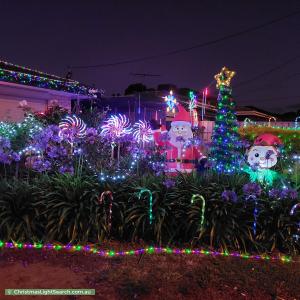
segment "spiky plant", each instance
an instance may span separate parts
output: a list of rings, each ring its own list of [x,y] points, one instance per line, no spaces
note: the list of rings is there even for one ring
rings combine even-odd
[[[43,227],[44,223],[36,195],[37,190],[35,185],[22,181],[15,181],[17,180],[8,182],[2,181],[1,184],[0,207],[0,234],[2,239],[18,241],[27,241],[38,240],[43,237]]]
[[[98,201],[99,192],[96,180],[92,177],[77,177],[67,174],[50,177],[47,185],[42,187],[41,198],[45,203],[46,208],[45,213],[47,219],[46,234],[48,240],[55,240],[64,242],[85,241],[95,241],[101,238],[102,234],[102,219],[103,215],[99,206]]]

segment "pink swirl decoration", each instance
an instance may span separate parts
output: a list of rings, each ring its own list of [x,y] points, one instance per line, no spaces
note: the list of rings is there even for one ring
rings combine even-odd
[[[78,138],[83,138],[86,134],[86,125],[83,120],[78,117],[74,115],[72,116],[68,116],[62,119],[59,125],[60,130],[59,135],[61,137],[66,137],[71,139],[75,137]]]

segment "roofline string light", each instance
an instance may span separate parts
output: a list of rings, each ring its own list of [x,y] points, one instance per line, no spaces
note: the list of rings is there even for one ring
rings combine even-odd
[[[79,94],[86,95],[90,95],[90,87],[84,86],[75,81],[64,80],[54,79],[48,78],[44,76],[39,76],[22,72],[7,70],[0,67],[0,80],[8,82],[16,83],[24,85],[28,85],[40,88],[44,88],[49,89],[58,90],[66,92]]]
[[[202,249],[191,249],[187,248],[183,249],[173,248],[155,247],[151,247],[136,249],[126,250],[122,251],[108,250],[101,250],[95,247],[88,245],[83,246],[79,245],[75,245],[69,244],[65,245],[46,243],[48,244],[36,243],[32,244],[28,243],[18,243],[6,242],[0,241],[0,248],[7,249],[29,249],[50,250],[54,250],[58,251],[63,250],[73,252],[82,252],[95,254],[105,258],[121,256],[121,257],[128,256],[147,254],[165,254],[184,255],[207,256],[216,257],[220,256],[225,257],[233,257],[258,261],[280,262],[287,263],[296,262],[290,256],[282,255],[273,256],[265,255],[252,255],[245,253],[231,252],[225,251],[221,252]]]

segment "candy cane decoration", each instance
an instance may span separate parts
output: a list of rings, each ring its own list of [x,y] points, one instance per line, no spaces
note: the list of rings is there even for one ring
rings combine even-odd
[[[257,201],[257,197],[254,195],[250,195],[245,199],[248,200],[254,200],[254,209],[253,214],[254,218],[253,227],[253,231],[254,235],[256,235],[257,229],[257,222],[258,214]]]
[[[111,228],[112,214],[113,197],[113,193],[111,191],[107,190],[107,191],[102,192],[99,198],[99,204],[101,205],[104,201],[105,196],[108,196],[110,200],[109,207],[109,213],[108,222],[109,232]]]
[[[191,204],[193,204],[196,200],[200,200],[202,203],[202,205],[200,217],[200,229],[202,230],[204,222],[205,216],[205,200],[203,196],[198,194],[194,194],[191,199]]]
[[[298,208],[300,208],[300,203],[296,203],[298,204],[295,204],[292,208],[290,212],[290,215],[294,215],[295,214],[295,210]]]
[[[138,195],[139,200],[140,200],[143,193],[148,193],[149,197],[149,223],[152,224],[153,216],[152,209],[153,209],[152,205],[153,207],[153,199],[152,192],[148,189],[141,189]]]
[[[295,210],[298,208],[300,208],[300,203],[296,203],[298,204],[295,204],[292,208],[290,212],[290,215],[294,215],[295,214]],[[297,227],[298,227],[297,231],[300,232],[300,221],[298,224],[297,222]],[[295,237],[298,242],[299,236],[298,234],[297,234],[292,236]]]

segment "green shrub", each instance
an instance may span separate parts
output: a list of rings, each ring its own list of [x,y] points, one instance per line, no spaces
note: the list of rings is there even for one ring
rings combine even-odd
[[[30,184],[23,181],[9,181],[11,182],[1,181],[0,202],[0,236],[4,239],[18,241],[25,241],[38,240],[42,238],[45,223],[40,213],[41,212],[37,197],[37,189],[35,184]]]

